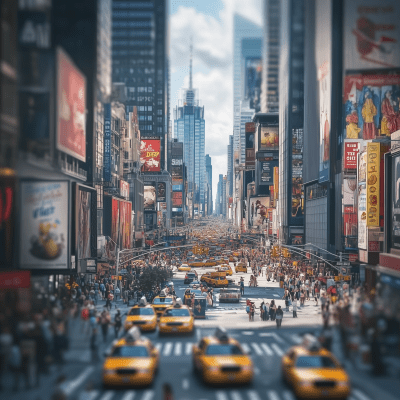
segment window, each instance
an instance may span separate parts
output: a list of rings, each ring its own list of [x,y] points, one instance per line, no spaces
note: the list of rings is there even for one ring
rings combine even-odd
[[[162,109],[158,109],[157,111],[157,115],[162,115],[163,111]]]
[[[140,308],[132,308],[130,312],[129,313],[130,316],[147,315],[154,315],[154,309],[149,307],[147,308],[142,308],[138,307]]]
[[[112,353],[112,357],[148,357],[148,351],[146,347],[142,346],[121,346],[115,348]]]

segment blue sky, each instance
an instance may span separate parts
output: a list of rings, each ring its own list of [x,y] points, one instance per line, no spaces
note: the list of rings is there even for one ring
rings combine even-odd
[[[227,173],[227,154],[228,136],[233,132],[233,89],[232,66],[233,15],[237,13],[261,25],[261,0],[170,0],[169,9],[170,16],[169,25],[170,38],[171,84],[171,112],[176,107],[181,88],[188,86],[189,78],[190,38],[193,37],[193,86],[198,89],[201,103],[205,107],[206,151],[212,157],[213,173],[213,195],[215,199],[218,175]]]

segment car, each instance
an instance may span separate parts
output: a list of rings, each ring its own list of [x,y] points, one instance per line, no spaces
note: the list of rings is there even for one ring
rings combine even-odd
[[[186,274],[184,280],[184,284],[188,284],[195,280],[198,280],[198,275],[196,271],[192,271],[187,273]]]
[[[223,272],[227,275],[231,276],[233,274],[232,269],[229,265],[225,264],[223,264],[219,267],[216,267],[216,272]]]
[[[247,266],[243,263],[239,263],[235,268],[235,272],[237,273],[239,272],[243,272],[247,273]]]
[[[132,307],[128,313],[126,319],[124,323],[124,327],[125,331],[129,331],[133,326],[138,326],[141,331],[155,331],[157,327],[157,315],[154,309],[151,305],[148,305],[145,297],[142,297],[139,302],[139,304]]]
[[[178,266],[178,271],[182,272],[191,271],[191,267],[190,266],[186,264],[182,264],[179,268]]]
[[[229,337],[225,329],[218,328],[214,336],[203,337],[198,344],[194,344],[192,353],[193,369],[195,373],[199,375],[204,382],[208,384],[236,384],[241,385],[251,383],[254,374],[252,361],[248,354],[243,350],[238,341],[233,338]]]
[[[182,304],[182,300],[178,298],[175,303],[175,305],[170,307],[165,310],[159,321],[159,335],[170,333],[194,333],[194,318],[191,311],[188,306]]]
[[[192,281],[189,285],[190,288],[197,287],[195,286],[200,286],[201,284],[201,282],[197,280]]]
[[[219,272],[210,272],[212,273],[207,273],[202,275],[200,279],[201,282],[205,282],[209,286],[211,286],[215,288],[218,287],[228,287],[229,282],[226,278],[226,277],[225,273]]]
[[[161,317],[166,308],[170,307],[173,303],[173,297],[169,295],[166,295],[165,291],[161,294],[153,299],[152,307],[153,307],[157,315],[157,317]]]
[[[136,326],[130,329],[125,337],[114,342],[108,352],[105,353],[105,358],[102,371],[102,382],[105,387],[116,386],[146,386],[152,384],[158,368],[159,362],[159,353],[150,340],[140,336],[140,331]]]
[[[319,341],[312,334],[306,334],[303,338],[303,344],[290,348],[282,358],[282,380],[291,387],[298,398],[312,399],[313,398],[325,398],[346,399],[350,393],[351,387],[348,375],[344,369],[332,354],[332,353],[322,347]]]

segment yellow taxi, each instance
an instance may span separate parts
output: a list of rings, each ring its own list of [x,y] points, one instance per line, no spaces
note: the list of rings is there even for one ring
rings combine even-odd
[[[190,262],[189,265],[191,267],[203,267],[204,265],[204,263],[203,262],[195,261],[194,262]]]
[[[235,268],[235,272],[237,273],[239,272],[243,272],[247,273],[247,268],[246,264],[242,263],[238,263]]]
[[[193,345],[193,368],[195,372],[199,374],[204,382],[210,384],[243,384],[250,383],[253,378],[253,365],[251,359],[243,350],[238,341],[228,336],[226,330],[218,328],[216,332],[215,336],[202,338],[198,344]]]
[[[217,261],[213,260],[207,260],[203,262],[203,266],[206,267],[212,267],[217,265]]]
[[[159,335],[170,333],[194,333],[194,318],[188,306],[186,305],[182,305],[182,300],[178,298],[175,303],[175,305],[166,309],[161,317],[159,321]]]
[[[208,286],[212,286],[216,288],[219,287],[228,287],[229,282],[226,278],[226,276],[225,272],[213,272],[211,273],[207,273],[202,275],[200,279],[201,282],[205,282]]]
[[[178,271],[183,272],[191,271],[191,267],[190,266],[186,264],[182,264],[182,265],[178,267]]]
[[[145,297],[141,297],[139,304],[131,308],[129,312],[125,321],[124,326],[126,332],[134,326],[136,326],[142,331],[155,331],[157,327],[157,315],[155,311],[151,305],[148,305]]]
[[[157,315],[157,317],[160,317],[167,308],[173,305],[173,297],[165,294],[165,292],[157,296],[153,299],[152,305]]]
[[[125,337],[114,342],[110,349],[105,355],[105,359],[102,372],[102,379],[103,385],[107,387],[112,386],[146,386],[152,383],[159,364],[159,351],[154,347],[149,339],[140,337],[140,330],[136,327],[130,329]]]
[[[307,334],[304,338],[302,345],[292,347],[282,358],[282,377],[284,382],[292,387],[294,392],[298,398],[313,399],[327,398],[346,399],[350,393],[351,387],[347,373],[332,354],[328,350],[324,349],[313,335]]]
[[[232,269],[228,264],[222,264],[221,266],[216,268],[216,272],[222,272],[226,274],[227,275],[231,276],[233,274]]]

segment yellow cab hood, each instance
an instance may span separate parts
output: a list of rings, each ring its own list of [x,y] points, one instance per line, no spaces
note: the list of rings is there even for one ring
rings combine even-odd
[[[141,321],[149,321],[153,320],[156,316],[157,315],[136,315],[134,316],[127,316],[126,321],[124,322]]]
[[[296,377],[300,380],[305,380],[309,381],[322,380],[346,381],[349,380],[345,371],[341,369],[327,368],[297,368],[299,369],[294,369],[294,373]]]
[[[123,368],[134,368],[143,369],[150,368],[152,363],[152,358],[150,357],[131,358],[131,357],[127,358],[123,357],[108,357],[104,363],[104,370],[107,370]]]
[[[189,316],[185,317],[161,317],[160,319],[160,323],[178,322],[183,323],[187,323],[191,322],[191,317]]]
[[[211,367],[236,366],[236,365],[243,366],[249,366],[253,365],[249,357],[245,356],[215,356],[209,355],[211,356],[204,356],[204,362],[206,366]]]

